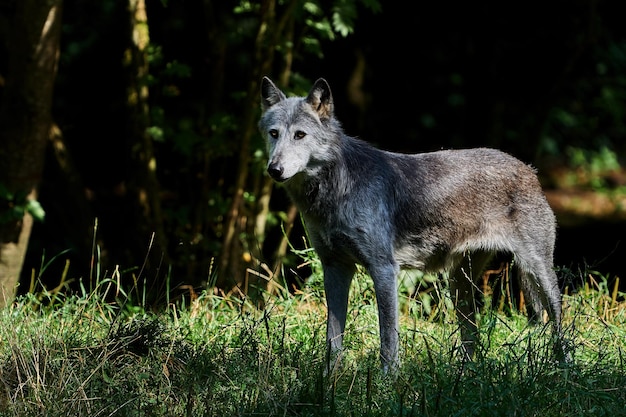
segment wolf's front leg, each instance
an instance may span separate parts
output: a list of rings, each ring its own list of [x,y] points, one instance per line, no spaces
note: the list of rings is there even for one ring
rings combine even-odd
[[[397,291],[396,278],[399,268],[393,263],[372,267],[370,267],[370,274],[374,282],[379,316],[379,326],[381,343],[380,354],[383,370],[386,373],[390,371],[395,371],[399,365],[399,337],[398,296]]]
[[[356,269],[355,264],[347,264],[325,263],[322,260],[324,273],[324,283],[328,313],[327,322],[327,354],[328,354],[326,371],[330,373],[337,367],[340,361],[342,346],[343,334],[345,330],[348,300],[350,285]]]

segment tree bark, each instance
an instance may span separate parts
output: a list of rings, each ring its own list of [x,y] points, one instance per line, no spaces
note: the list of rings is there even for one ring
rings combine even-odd
[[[264,244],[265,225],[269,211],[269,203],[273,186],[271,181],[262,181],[263,186],[257,188],[254,195],[257,197],[252,207],[246,207],[243,195],[250,182],[251,169],[250,140],[257,130],[257,118],[259,114],[259,81],[262,76],[270,73],[274,65],[276,44],[284,44],[279,78],[282,85],[287,85],[290,77],[293,55],[295,16],[294,11],[299,3],[293,0],[281,7],[281,13],[277,15],[277,4],[275,0],[262,1],[260,12],[260,22],[255,43],[255,57],[248,96],[250,101],[244,116],[244,125],[240,150],[239,165],[235,190],[225,226],[217,287],[229,289],[236,285],[240,287],[246,276],[247,267],[258,268],[261,263],[259,248]],[[259,279],[256,286],[265,287],[270,281]]]
[[[0,306],[6,306],[15,295],[32,226],[32,218],[26,209],[30,201],[36,201],[38,188],[43,170],[45,150],[51,127],[51,106],[58,59],[61,28],[62,0],[18,0],[7,30],[8,64],[0,107],[0,204]]]
[[[143,266],[138,273],[150,273],[154,279],[150,281],[158,287],[164,287],[160,268],[169,263],[166,235],[164,231],[163,218],[160,196],[160,186],[156,173],[156,158],[154,154],[152,138],[148,132],[150,120],[148,99],[149,95],[148,83],[149,67],[147,54],[150,38],[145,0],[129,0],[131,45],[126,55],[129,74],[129,80],[127,101],[129,112],[129,144],[127,150],[129,157],[127,192],[129,193],[132,225],[135,229],[129,236],[135,237],[130,243],[131,256],[139,262],[144,256]],[[160,288],[153,288],[160,292]]]
[[[250,150],[250,141],[256,130],[256,122],[255,118],[258,114],[259,103],[258,94],[259,81],[262,74],[267,73],[273,60],[273,44],[268,41],[268,31],[274,24],[276,4],[275,0],[262,1],[259,27],[255,41],[255,52],[253,69],[251,75],[251,82],[248,93],[249,100],[243,114],[243,126],[241,130],[241,141],[239,147],[239,156],[237,176],[235,187],[230,207],[226,218],[216,286],[221,289],[229,290],[237,286],[242,287],[245,277],[246,263],[250,264],[250,259],[245,259],[243,248],[247,245],[239,237],[247,231],[247,218],[253,215],[253,211],[245,212],[244,201],[244,194],[249,178],[249,167],[251,159]]]

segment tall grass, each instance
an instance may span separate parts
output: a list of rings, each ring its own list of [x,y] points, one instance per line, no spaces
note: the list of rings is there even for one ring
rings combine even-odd
[[[401,335],[402,365],[396,376],[385,375],[379,370],[376,302],[370,278],[361,273],[352,286],[344,359],[339,371],[325,376],[325,309],[318,275],[302,293],[267,295],[263,308],[256,308],[244,299],[219,296],[206,292],[153,313],[126,295],[113,277],[105,278],[91,290],[75,296],[41,292],[25,295],[0,312],[0,416],[445,416],[613,416],[623,414],[626,401],[626,369],[623,356],[626,343],[626,305],[601,276],[579,291],[565,296],[564,319],[566,333],[573,346],[574,364],[561,366],[553,361],[551,332],[545,325],[529,325],[525,317],[515,312],[507,315],[487,309],[481,316],[481,338],[485,349],[480,360],[465,364],[458,357],[458,328],[452,311],[445,307],[445,297],[439,297],[438,313],[407,294],[402,300]]]

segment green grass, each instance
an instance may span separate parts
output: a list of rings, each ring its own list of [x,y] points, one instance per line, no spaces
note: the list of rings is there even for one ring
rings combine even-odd
[[[524,315],[486,312],[481,317],[481,338],[485,346],[482,359],[464,365],[455,353],[458,346],[458,330],[453,313],[445,308],[444,296],[437,314],[417,300],[402,297],[401,335],[402,365],[396,377],[383,375],[379,368],[376,306],[371,281],[367,276],[358,276],[352,287],[343,367],[331,376],[325,376],[325,311],[318,277],[303,293],[267,296],[264,308],[256,308],[242,300],[204,293],[192,301],[181,302],[155,314],[133,303],[120,291],[115,301],[105,302],[111,295],[110,281],[101,284],[92,292],[77,296],[42,293],[19,297],[12,306],[0,311],[0,416],[429,416],[623,416],[626,399],[626,307],[600,279],[575,294],[565,296],[564,321],[566,332],[574,347],[574,364],[562,367],[553,362],[550,326],[529,326]]]

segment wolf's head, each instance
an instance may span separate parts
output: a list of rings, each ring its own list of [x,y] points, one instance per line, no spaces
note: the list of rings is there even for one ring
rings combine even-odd
[[[263,113],[259,122],[259,128],[266,141],[268,154],[267,172],[275,181],[283,182],[301,173],[307,176],[312,176],[327,163],[333,159],[341,132],[339,124],[334,117],[334,108],[332,94],[327,81],[321,78],[316,81],[306,97],[287,97],[269,78],[263,77],[261,85],[261,101]]]

